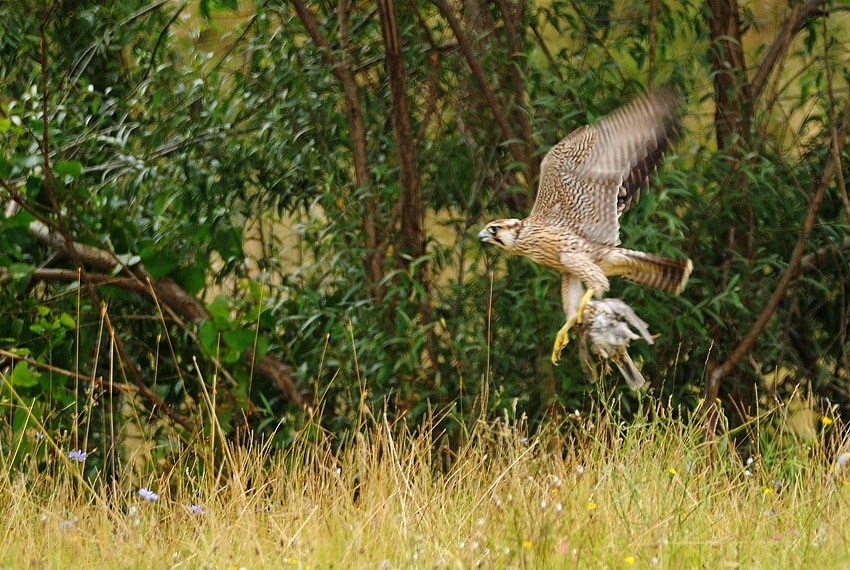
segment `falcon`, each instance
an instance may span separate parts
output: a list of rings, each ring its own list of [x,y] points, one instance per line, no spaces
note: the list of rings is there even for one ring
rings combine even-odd
[[[654,340],[648,329],[648,324],[638,317],[628,304],[620,299],[612,298],[596,300],[588,300],[582,309],[582,323],[577,326],[580,338],[580,355],[583,367],[587,370],[591,359],[586,349],[589,343],[590,351],[601,357],[606,363],[605,370],[610,370],[607,361],[613,361],[632,390],[637,391],[645,384],[645,379],[628,353],[630,341],[642,338],[650,345],[654,344]],[[640,334],[635,333],[631,327],[635,328]]]
[[[619,217],[640,196],[641,187],[660,163],[675,129],[676,96],[667,93],[640,97],[596,122],[573,131],[547,152],[541,164],[537,196],[530,215],[524,219],[500,219],[489,223],[477,234],[480,242],[493,244],[512,253],[522,255],[562,273],[561,296],[567,323],[557,332],[551,358],[556,365],[563,347],[569,342],[568,333],[573,325],[581,322],[581,309],[590,298],[603,296],[609,289],[609,276],[618,276],[641,285],[657,288],[677,296],[683,289],[693,268],[690,259],[674,259],[619,247]]]

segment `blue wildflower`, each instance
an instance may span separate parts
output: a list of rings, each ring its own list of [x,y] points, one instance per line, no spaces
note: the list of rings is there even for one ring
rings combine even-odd
[[[86,460],[88,454],[80,449],[73,451],[68,454],[68,458],[76,461],[81,463]]]
[[[144,499],[150,501],[156,501],[160,498],[158,494],[144,487],[139,489],[138,494]]]
[[[205,515],[207,512],[203,507],[197,504],[194,504],[190,506],[190,510],[193,514],[200,515]]]

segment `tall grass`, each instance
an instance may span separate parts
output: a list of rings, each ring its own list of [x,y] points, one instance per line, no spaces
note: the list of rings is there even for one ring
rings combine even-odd
[[[802,443],[784,431],[781,410],[764,413],[752,427],[753,461],[728,449],[725,438],[705,445],[698,420],[677,418],[662,404],[647,398],[638,418],[625,424],[612,404],[601,406],[588,417],[573,414],[530,437],[523,422],[503,418],[472,425],[460,450],[440,449],[439,434],[365,414],[358,433],[339,439],[308,424],[285,452],[255,440],[234,443],[217,437],[177,446],[159,461],[121,469],[114,484],[81,475],[86,466],[45,442],[16,470],[10,470],[11,446],[3,445],[0,499],[5,515],[0,521],[0,567],[7,568],[438,568],[660,567],[664,568],[843,567],[850,552],[850,477],[834,459],[850,449],[846,428],[834,422],[814,442]],[[139,495],[141,487],[158,494],[156,501]],[[767,423],[775,428],[769,435],[757,433]],[[768,439],[782,444],[760,452]]]

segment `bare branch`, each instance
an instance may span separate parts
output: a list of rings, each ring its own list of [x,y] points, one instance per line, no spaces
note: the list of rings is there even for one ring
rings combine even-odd
[[[139,293],[145,293],[145,287],[135,279],[131,278],[89,273],[88,277],[92,284],[99,286],[113,286]],[[74,282],[80,280],[80,274],[77,270],[49,268],[36,268],[30,278],[40,281],[57,281]],[[0,285],[4,285],[10,280],[11,276],[8,270],[4,268],[0,268]]]
[[[822,13],[821,8],[828,0],[808,0],[804,5],[797,4],[791,14],[785,18],[776,33],[775,39],[765,52],[752,78],[750,89],[750,94],[754,102],[760,98],[769,77],[780,60],[787,50],[791,39],[808,19]]]
[[[564,82],[565,80],[559,66],[556,62],[552,54],[533,19],[532,20],[529,25],[532,32],[551,67],[558,77],[561,82]]]

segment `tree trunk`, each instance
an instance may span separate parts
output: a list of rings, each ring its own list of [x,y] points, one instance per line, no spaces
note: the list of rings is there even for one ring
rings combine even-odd
[[[292,4],[305,29],[315,44],[319,46],[333,74],[342,87],[351,143],[357,189],[370,189],[373,181],[368,166],[367,141],[367,133],[354,72],[348,57],[348,36],[347,7],[342,0],[338,9],[339,20],[339,34],[342,57],[337,56],[327,39],[322,35],[313,13],[301,0],[293,0]],[[384,274],[376,219],[378,207],[377,199],[372,192],[368,192],[364,207],[361,225],[365,237],[367,274],[372,295],[379,304],[383,299],[383,289],[380,284]]]
[[[391,112],[394,135],[399,163],[399,179],[402,194],[401,199],[399,250],[415,259],[425,255],[424,213],[421,194],[421,183],[416,150],[416,142],[413,137],[407,92],[405,64],[397,22],[394,0],[378,0],[378,9],[384,42],[392,105]]]
[[[751,100],[748,92],[747,71],[741,40],[738,0],[707,0],[707,21],[710,33],[714,80],[715,130],[718,149],[724,151],[731,162],[739,162],[745,156],[750,145]],[[754,248],[748,229],[753,226],[738,228],[742,221],[745,225],[752,221],[754,214],[745,198],[740,203],[743,208],[736,223],[732,223],[727,230],[727,243],[730,250],[740,250],[744,258],[749,259]],[[706,411],[706,429],[709,439],[713,438],[717,427],[718,414],[717,405],[719,401],[721,377],[709,373],[703,392],[703,400]],[[745,197],[748,182],[745,176],[735,176],[736,180],[730,180],[730,187],[734,187]],[[724,262],[723,281],[727,281],[727,274],[730,270],[731,256]]]
[[[747,70],[741,41],[738,0],[706,0],[709,8],[708,20],[710,31],[715,90],[715,126],[718,149],[726,149],[737,138],[748,147],[752,109],[747,78]]]

